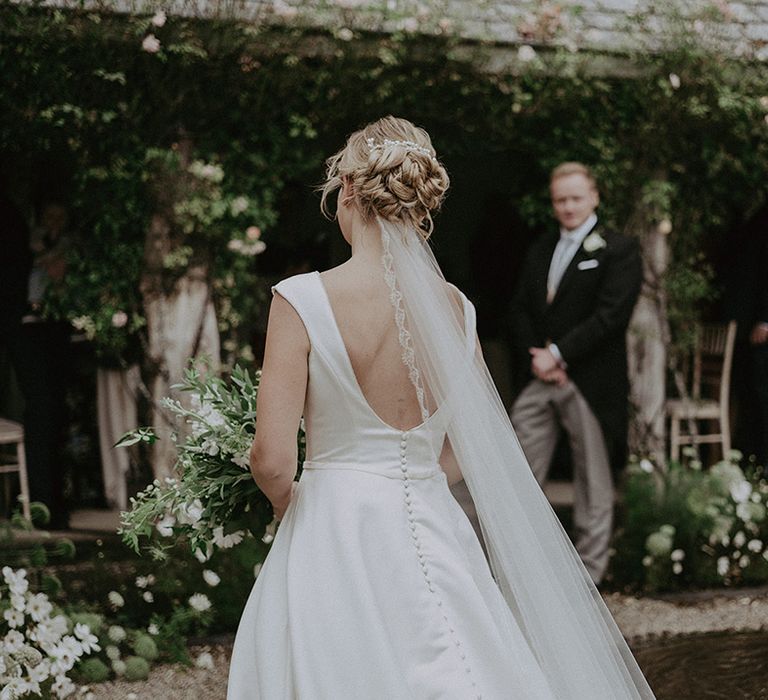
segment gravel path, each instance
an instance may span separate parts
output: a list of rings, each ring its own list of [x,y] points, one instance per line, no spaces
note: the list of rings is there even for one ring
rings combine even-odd
[[[768,630],[768,588],[741,593],[705,594],[683,596],[673,599],[639,598],[617,594],[605,594],[605,600],[624,635],[635,645],[657,638],[685,634],[724,631]],[[213,659],[213,669],[189,668],[178,665],[156,667],[146,682],[112,682],[91,686],[94,700],[225,700],[231,642],[204,647],[195,647],[192,651],[193,658],[201,652],[209,651]]]

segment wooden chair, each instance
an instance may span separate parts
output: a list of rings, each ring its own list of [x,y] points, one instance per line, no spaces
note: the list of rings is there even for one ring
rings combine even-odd
[[[665,411],[670,420],[670,458],[674,461],[679,461],[681,445],[720,444],[724,458],[730,452],[731,442],[729,411],[729,401],[733,356],[737,322],[732,321],[725,325],[701,325],[697,328],[696,339],[692,356],[693,364],[688,398],[666,400]],[[718,428],[716,432],[698,433],[698,421],[717,422]]]
[[[31,520],[30,511],[30,498],[24,446],[24,430],[22,425],[16,422],[0,418],[0,445],[16,445],[16,461],[9,463],[0,463],[0,474],[4,474],[18,472],[19,476],[21,498],[23,515],[27,520]]]

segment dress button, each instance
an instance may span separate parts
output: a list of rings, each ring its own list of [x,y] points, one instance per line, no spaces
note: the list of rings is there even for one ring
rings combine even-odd
[[[409,524],[410,529],[413,531],[415,530],[416,526],[415,527],[415,523],[412,519]]]
[[[401,460],[401,464],[405,464],[407,463],[407,459],[406,457],[402,457]]]
[[[401,448],[405,449],[407,446],[407,441],[404,439],[400,442]]]
[[[403,441],[407,440],[408,436],[408,433],[404,431],[404,432],[401,433],[401,437]]]

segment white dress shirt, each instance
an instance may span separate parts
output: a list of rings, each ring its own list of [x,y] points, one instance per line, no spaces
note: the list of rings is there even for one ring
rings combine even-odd
[[[584,240],[597,223],[597,216],[593,213],[586,219],[582,225],[573,230],[560,229],[560,238],[554,250],[548,273],[547,288],[547,301],[551,303],[564,274]],[[561,367],[566,368],[567,366],[559,350],[558,346],[554,343],[549,343],[548,348]]]
[[[547,288],[549,302],[553,299],[563,275],[585,238],[597,223],[597,216],[593,213],[585,220],[583,224],[574,230],[560,229],[560,238],[554,250],[548,273]]]

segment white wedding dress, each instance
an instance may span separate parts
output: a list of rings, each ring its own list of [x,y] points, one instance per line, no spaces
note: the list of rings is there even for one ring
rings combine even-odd
[[[536,700],[555,697],[528,643],[495,582],[472,527],[449,490],[446,477],[437,462],[449,417],[440,408],[420,425],[403,432],[383,422],[370,407],[358,383],[318,272],[285,279],[275,288],[295,308],[305,325],[311,345],[306,405],[307,459],[298,487],[246,605],[235,640],[228,685],[228,700]],[[474,308],[463,297],[467,353],[475,352]]]

